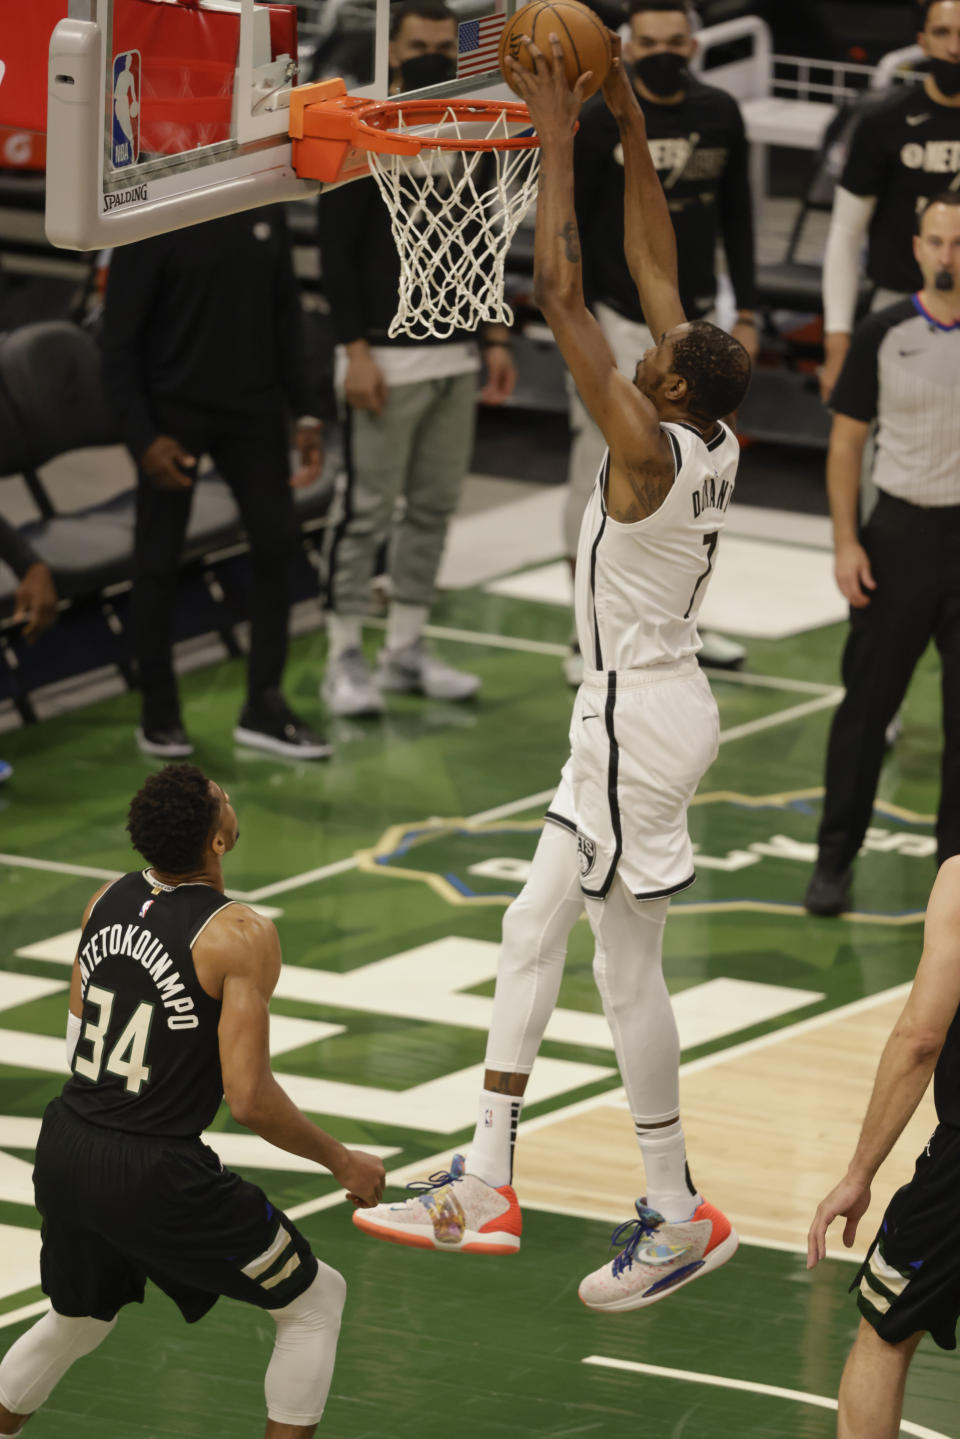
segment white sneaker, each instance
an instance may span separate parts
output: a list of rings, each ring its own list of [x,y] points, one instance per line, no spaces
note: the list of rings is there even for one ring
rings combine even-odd
[[[385,648],[380,651],[377,663],[376,682],[381,690],[402,693],[420,693],[434,700],[462,701],[472,697],[480,687],[481,681],[478,676],[455,669],[430,652],[421,640],[415,644],[401,649],[390,650]]]
[[[742,665],[746,657],[746,648],[737,642],[723,636],[711,632],[701,634],[701,648],[697,657],[701,664],[712,667],[734,669]]]
[[[360,648],[352,648],[345,651],[336,658],[329,660],[321,688],[321,694],[332,714],[339,716],[375,715],[383,713],[384,701],[365,658]]]
[[[476,1176],[464,1173],[464,1156],[455,1155],[449,1172],[442,1172],[406,1186],[418,1192],[415,1198],[396,1204],[381,1204],[372,1209],[354,1209],[353,1222],[359,1229],[380,1239],[405,1246],[488,1256],[515,1254],[521,1245],[522,1216],[515,1192],[509,1184],[495,1189]]]
[[[579,1297],[589,1308],[610,1312],[626,1311],[651,1305],[677,1289],[727,1262],[737,1251],[739,1239],[728,1218],[712,1205],[702,1202],[688,1221],[668,1222],[656,1211],[636,1200],[637,1219],[627,1221],[614,1231],[611,1242],[622,1248],[614,1260],[587,1276],[579,1286]]]
[[[584,671],[584,663],[582,654],[577,642],[573,641],[562,662],[563,675],[568,685],[572,688],[578,689],[583,681]]]

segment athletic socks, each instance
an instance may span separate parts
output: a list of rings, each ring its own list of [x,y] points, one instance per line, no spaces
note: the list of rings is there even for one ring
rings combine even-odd
[[[386,648],[392,651],[410,648],[418,642],[429,617],[429,610],[427,606],[415,605],[394,602],[390,606],[387,619]]]
[[[647,1128],[635,1120],[635,1130],[643,1158],[647,1185],[646,1202],[649,1207],[659,1212],[669,1222],[685,1222],[702,1202],[702,1198],[692,1182],[686,1161],[685,1144],[682,1126],[679,1119],[672,1124],[657,1128]]]
[[[362,617],[354,615],[341,615],[331,611],[326,614],[326,625],[330,660],[335,660],[348,650],[362,648]]]
[[[519,1116],[523,1101],[520,1097],[483,1090],[480,1097],[479,1112],[474,1138],[465,1162],[465,1172],[474,1175],[493,1187],[498,1188],[512,1183],[513,1157]]]

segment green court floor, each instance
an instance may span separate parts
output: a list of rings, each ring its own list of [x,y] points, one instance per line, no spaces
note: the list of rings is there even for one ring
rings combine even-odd
[[[490,1001],[502,905],[520,889],[548,792],[564,758],[571,698],[559,671],[569,618],[559,610],[468,591],[445,597],[434,616],[443,655],[483,676],[481,698],[467,707],[396,698],[383,721],[339,721],[329,727],[337,749],[330,764],[306,766],[238,750],[230,735],[243,695],[242,666],[230,662],[184,679],[185,716],[202,766],[231,793],[242,835],[226,869],[229,887],[276,916],[287,968],[273,1010],[287,1025],[273,1064],[299,1102],[347,1143],[381,1146],[389,1170],[405,1170],[466,1143],[472,1130],[474,1073],[484,1057],[483,1003]],[[846,1289],[855,1270],[838,1258],[808,1277],[799,1254],[745,1244],[733,1264],[639,1316],[597,1317],[576,1301],[578,1279],[604,1260],[609,1225],[530,1209],[519,1256],[486,1261],[397,1250],[357,1234],[329,1179],[252,1151],[240,1167],[295,1213],[321,1256],[344,1272],[350,1292],[332,1398],[321,1432],[342,1439],[456,1432],[471,1439],[527,1435],[662,1439],[684,1436],[829,1436],[835,1417],[803,1396],[832,1398],[858,1315]],[[751,642],[746,677],[713,677],[724,740],[690,817],[699,856],[698,883],[672,906],[665,970],[674,995],[719,980],[788,993],[783,1008],[692,1032],[684,1058],[700,1056],[907,982],[918,959],[923,906],[934,874],[932,827],[939,773],[939,683],[935,658],[926,656],[907,699],[904,739],[885,767],[873,828],[858,866],[852,918],[812,921],[799,908],[814,849],[825,738],[836,695],[840,627],[781,642]],[[32,1127],[62,1083],[53,1046],[62,1044],[72,933],[100,876],[136,866],[123,829],[127,804],[147,769],[132,740],[137,701],[126,695],[1,738],[16,775],[0,793],[0,1321],[0,1348],[28,1323],[10,1318],[42,1297],[25,1264],[39,1222],[27,1200]],[[152,1439],[167,1436],[241,1439],[261,1433],[262,1375],[273,1331],[269,1319],[225,1302],[188,1330],[164,1296],[151,1292],[93,1357],[76,1367],[29,1429],[31,1439]],[[559,1005],[574,1016],[567,1035],[544,1041],[543,1092],[524,1117],[560,1110],[618,1085],[612,1052],[598,1029],[588,928],[575,926]],[[906,1413],[917,1434],[959,1435],[960,1366],[926,1343],[912,1373]],[[294,641],[287,685],[295,706],[314,719],[326,643],[319,631]],[[232,1140],[241,1134],[224,1110],[214,1126]],[[710,1377],[790,1392],[710,1386]],[[584,1362],[598,1357],[672,1373]]]

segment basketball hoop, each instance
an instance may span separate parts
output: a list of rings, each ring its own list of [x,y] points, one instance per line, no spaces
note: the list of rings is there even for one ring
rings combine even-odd
[[[457,331],[474,330],[482,321],[512,325],[513,313],[504,299],[504,268],[510,242],[537,191],[539,139],[531,130],[527,107],[519,102],[431,99],[388,101],[359,100],[348,96],[341,80],[297,88],[291,94],[290,130],[296,174],[333,184],[371,173],[388,209],[401,264],[398,308],[388,332],[391,337],[447,339]]]

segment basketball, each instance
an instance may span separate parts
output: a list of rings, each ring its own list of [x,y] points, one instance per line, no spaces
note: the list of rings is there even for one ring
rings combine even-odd
[[[591,71],[593,77],[584,91],[584,99],[593,95],[605,81],[612,57],[610,33],[597,14],[578,0],[533,0],[516,11],[503,30],[499,47],[499,63],[507,84],[514,88],[504,65],[507,54],[527,69],[531,68],[529,53],[520,38],[526,35],[548,56],[552,54],[549,37],[552,32],[558,36],[563,51],[566,79],[571,88],[582,73]]]

